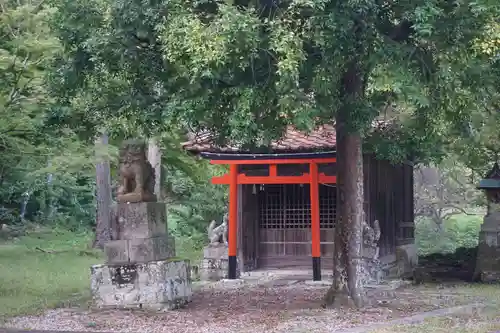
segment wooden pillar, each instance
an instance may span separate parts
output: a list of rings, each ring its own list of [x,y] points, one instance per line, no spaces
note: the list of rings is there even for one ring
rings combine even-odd
[[[313,280],[316,281],[321,281],[321,257],[320,234],[320,222],[319,199],[318,169],[318,165],[315,163],[310,163],[310,187],[311,209],[311,228],[312,250],[312,258]]]
[[[237,229],[238,209],[238,186],[237,182],[238,170],[238,165],[232,164],[230,168],[229,201],[229,214],[228,237],[228,279],[237,279],[237,245],[238,233]]]
[[[240,272],[245,272],[245,263],[247,255],[247,248],[244,236],[246,236],[246,228],[244,228],[243,215],[244,210],[243,201],[245,199],[246,189],[245,185],[238,184],[237,187],[238,195],[237,200],[238,204],[237,207],[237,245],[238,243],[237,250],[237,263],[240,263]]]

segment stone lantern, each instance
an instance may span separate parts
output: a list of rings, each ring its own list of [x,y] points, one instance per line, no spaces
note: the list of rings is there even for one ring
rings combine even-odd
[[[500,167],[496,162],[492,169],[483,180],[481,180],[478,188],[484,190],[487,198],[487,213],[482,224],[479,236],[479,241],[474,279],[484,282],[493,282],[500,281],[500,191]]]

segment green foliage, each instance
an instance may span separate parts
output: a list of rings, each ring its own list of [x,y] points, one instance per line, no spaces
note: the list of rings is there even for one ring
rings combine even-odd
[[[456,137],[451,145],[452,150],[459,156],[462,162],[474,171],[480,178],[491,169],[493,162],[498,161],[500,149],[498,145],[499,139],[498,132],[500,97],[498,93],[498,87],[500,83],[500,30],[499,19],[489,21],[480,37],[474,41],[473,53],[476,57],[476,65],[475,70],[469,70],[468,76],[474,80],[481,80],[482,84],[472,89],[469,93],[476,95],[475,106],[470,109],[468,121],[463,123],[461,135]]]
[[[58,12],[52,22],[63,49],[58,58],[53,83],[62,107],[56,119],[88,132],[97,127],[116,128],[116,124],[133,124],[145,135],[163,133],[173,128],[209,129],[217,134],[221,142],[227,140],[243,145],[260,146],[280,136],[286,125],[292,124],[306,131],[318,123],[332,122],[343,109],[348,128],[370,135],[366,149],[393,160],[412,158],[416,162],[443,158],[449,148],[461,140],[475,115],[484,115],[480,108],[488,91],[496,86],[490,52],[477,52],[478,46],[489,40],[486,34],[499,17],[499,4],[487,0],[463,4],[422,0],[416,2],[336,1],[319,0],[274,2],[267,1],[159,1],[147,4],[137,0],[114,1],[106,0],[53,0]],[[368,131],[372,120],[379,118],[392,125],[373,132]]]
[[[435,222],[429,219],[421,218],[416,221],[416,241],[419,256],[425,256],[434,253],[452,253],[459,248],[471,248],[478,245],[478,237],[482,221],[482,215],[473,216],[461,215],[457,215],[447,219],[442,226],[436,225]]]
[[[499,18],[499,2],[489,0],[458,2],[421,0],[409,2],[298,0],[277,2],[269,1],[162,0],[153,2],[134,0],[52,0],[57,11],[51,23],[62,48],[54,64],[51,87],[58,104],[53,113],[52,122],[68,125],[82,137],[92,137],[96,130],[106,130],[113,139],[131,136],[162,136],[166,143],[168,164],[166,185],[171,199],[169,217],[178,235],[189,235],[195,243],[202,237],[207,222],[220,214],[225,192],[208,185],[209,171],[202,178],[196,170],[207,171],[203,164],[192,164],[176,153],[181,139],[187,132],[207,129],[215,133],[221,143],[228,140],[243,146],[260,146],[280,136],[285,127],[291,124],[306,130],[319,123],[341,121],[349,130],[361,133],[366,139],[365,149],[392,161],[411,160],[415,162],[440,161],[452,151],[462,157],[468,168],[484,168],[488,154],[484,154],[487,139],[496,139],[498,120],[493,116],[491,123],[485,121],[496,103],[488,95],[498,97],[499,64],[492,59],[493,51],[481,52],[479,46],[491,39],[488,34]],[[382,125],[370,130],[372,120],[381,120]]]
[[[172,93],[170,81],[175,82],[176,76],[171,74],[171,69],[165,62],[161,53],[161,46],[156,41],[156,27],[163,19],[166,9],[162,2],[146,5],[141,1],[128,1],[62,0],[53,2],[57,5],[57,13],[52,21],[52,25],[56,34],[63,45],[64,51],[59,54],[52,77],[52,89],[62,106],[54,117],[54,121],[69,124],[85,136],[92,137],[99,128],[108,130],[110,136],[120,135],[124,124],[133,127],[146,136],[155,136],[167,132],[165,118],[169,101]]]
[[[169,213],[168,218],[169,228],[172,228],[176,236],[189,240],[199,249],[206,243],[207,236],[206,231],[211,220],[221,221],[227,200],[227,190],[225,187],[212,185],[210,181],[211,176],[220,174],[222,170],[213,166],[209,166],[207,161],[201,161],[196,164],[196,173],[190,177],[181,171],[170,166],[166,167],[167,174],[166,181],[171,203],[168,208]]]
[[[0,6],[0,149],[2,156],[0,163],[0,188],[1,208],[0,223],[13,223],[20,222],[20,212],[24,199],[22,193],[29,194],[26,218],[41,222],[54,221],[76,224],[83,220],[90,220],[94,213],[90,207],[92,200],[89,196],[92,192],[92,184],[88,158],[88,150],[76,137],[72,131],[63,125],[49,130],[45,125],[46,120],[52,109],[54,102],[47,89],[45,78],[56,53],[60,51],[61,47],[56,37],[52,34],[48,23],[55,11],[41,1],[29,1],[3,2]]]
[[[279,135],[279,129],[288,123],[307,127],[318,121],[331,121],[342,110],[349,110],[344,121],[353,130],[364,130],[385,107],[394,105],[398,107],[396,125],[378,140],[373,139],[371,149],[394,160],[410,156],[419,160],[443,156],[442,146],[449,144],[448,135],[468,116],[469,108],[478,101],[468,88],[479,83],[463,75],[463,69],[476,70],[484,69],[467,55],[472,40],[482,36],[486,25],[492,17],[498,17],[498,7],[485,3],[477,3],[468,7],[429,2],[398,3],[314,1],[290,1],[266,6],[263,2],[227,5],[223,3],[204,6],[197,2],[179,2],[163,28],[162,42],[165,46],[165,57],[177,66],[180,75],[190,81],[192,94],[197,102],[194,106],[191,97],[187,116],[236,142],[259,138],[258,133]],[[360,93],[349,97],[346,91],[349,80],[361,80]],[[224,99],[212,100],[210,96]]]
[[[210,187],[210,174],[205,163],[199,163],[182,151],[180,144],[185,139],[186,125],[178,118],[172,117],[172,102],[178,89],[188,82],[179,85],[179,76],[174,73],[175,68],[164,57],[157,28],[165,19],[167,2],[145,5],[142,1],[129,0],[117,2],[113,1],[78,0],[74,1],[61,0],[52,2],[57,6],[57,12],[52,21],[52,27],[63,47],[56,60],[51,75],[51,89],[59,107],[54,112],[50,122],[57,124],[66,124],[84,138],[92,138],[97,131],[104,130],[109,136],[111,146],[118,146],[123,139],[134,137],[154,137],[162,150],[163,173],[166,177],[163,184],[164,195],[169,201],[169,225],[179,237],[191,237],[195,243],[200,243],[205,236],[205,228],[210,220],[221,214],[224,190]],[[112,162],[112,170],[117,168]]]

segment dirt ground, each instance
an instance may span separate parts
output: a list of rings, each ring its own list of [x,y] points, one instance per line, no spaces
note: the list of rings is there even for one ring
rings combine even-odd
[[[112,310],[94,311],[84,308],[59,309],[50,311],[41,316],[22,317],[14,318],[6,323],[7,328],[50,330],[107,332],[134,332],[197,333],[208,332],[221,333],[238,331],[245,332],[333,332],[366,324],[383,322],[437,309],[472,303],[496,303],[500,298],[500,287],[460,284],[412,286],[407,285],[391,291],[370,290],[369,295],[372,304],[362,310],[348,309],[321,309],[321,300],[329,286],[322,285],[310,285],[305,282],[292,282],[281,284],[247,284],[229,287],[219,284],[199,286],[193,296],[192,302],[184,309],[162,313],[153,313],[141,310],[127,311]]]

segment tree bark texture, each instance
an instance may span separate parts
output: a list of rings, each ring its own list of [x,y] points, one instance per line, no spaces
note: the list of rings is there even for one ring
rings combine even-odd
[[[151,164],[154,170],[155,176],[155,180],[154,193],[157,197],[157,201],[163,201],[161,188],[162,182],[161,162],[162,156],[161,150],[157,143],[156,139],[150,139],[148,146],[148,160]]]
[[[337,172],[337,219],[335,229],[334,252],[334,280],[333,284],[325,296],[324,305],[349,305],[353,302],[356,307],[362,307],[364,303],[364,290],[361,279],[362,257],[362,228],[364,216],[363,169],[362,138],[359,131],[354,131],[347,126],[350,120],[350,109],[347,105],[339,113],[336,118]],[[362,94],[364,87],[362,76],[354,65],[345,73],[342,90],[346,104],[358,98],[362,98]]]
[[[343,136],[339,134],[339,123],[337,120],[336,127],[337,164],[337,193],[336,214],[334,248],[334,280],[332,285],[325,296],[324,303],[325,306],[336,305],[349,305],[348,300],[349,294],[348,290],[347,261],[347,248],[348,240],[345,236],[345,224],[343,219],[344,215],[342,211],[344,209],[341,189],[345,188],[345,169],[346,165],[344,156],[346,146],[343,141]]]
[[[96,233],[93,247],[103,249],[105,243],[111,239],[111,207],[112,203],[111,190],[111,185],[110,164],[106,157],[103,159],[99,157],[96,163],[96,200],[97,204],[96,225]],[[108,135],[103,133],[100,137],[96,139],[96,151],[101,151],[107,147],[108,143]],[[97,153],[98,157],[103,154]]]
[[[344,237],[347,241],[347,282],[349,294],[357,307],[363,307],[364,290],[361,282],[362,258],[362,228],[364,216],[363,174],[362,145],[361,135],[357,134],[347,134],[343,142],[346,155],[344,155],[345,162],[344,167],[344,172],[345,179],[342,187],[339,188],[340,205],[342,206],[342,216]]]

